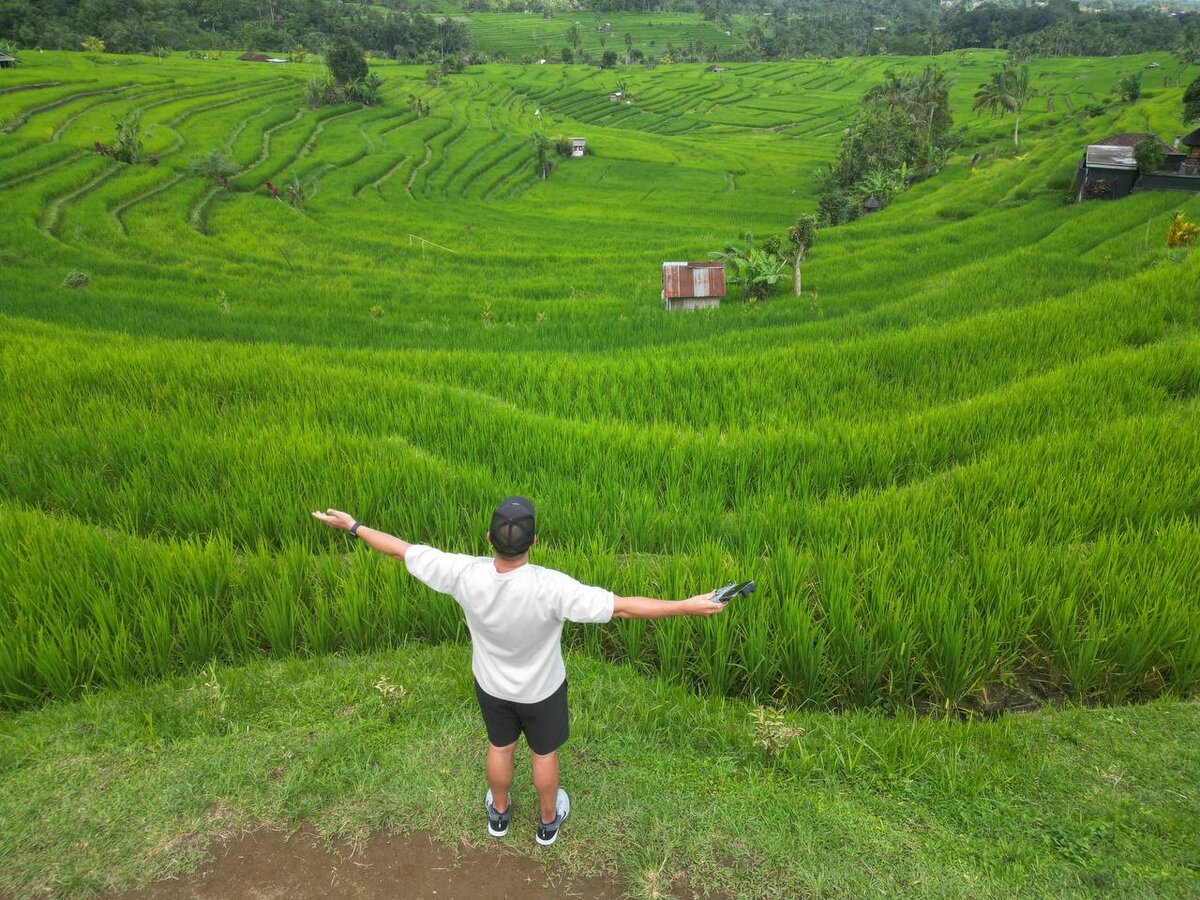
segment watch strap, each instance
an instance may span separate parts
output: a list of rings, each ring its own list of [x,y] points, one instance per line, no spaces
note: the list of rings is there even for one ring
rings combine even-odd
[[[348,531],[351,536],[358,537],[358,530],[362,524],[362,523],[356,519]]]

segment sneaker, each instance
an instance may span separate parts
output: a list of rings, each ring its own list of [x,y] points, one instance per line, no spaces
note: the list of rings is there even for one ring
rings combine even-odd
[[[509,808],[502,813],[497,812],[493,805],[493,793],[489,787],[486,796],[485,804],[488,815],[488,833],[494,837],[502,837],[506,835],[509,828],[511,807],[511,796],[510,799]]]
[[[560,788],[557,795],[556,808],[557,815],[554,821],[548,824],[540,821],[540,812],[536,836],[537,843],[543,846],[549,846],[556,841],[560,826],[570,813],[570,802],[567,792]]]

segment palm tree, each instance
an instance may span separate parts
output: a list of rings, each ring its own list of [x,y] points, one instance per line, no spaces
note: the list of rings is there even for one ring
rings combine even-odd
[[[974,96],[973,111],[988,110],[990,122],[998,113],[1002,119],[1004,113],[1007,109],[1003,72],[995,72],[990,79],[979,87]]]
[[[1184,28],[1179,37],[1176,47],[1173,52],[1178,62],[1181,73],[1200,58],[1200,28],[1190,23]]]
[[[1014,131],[1014,145],[1019,147],[1019,131],[1021,115],[1026,104],[1039,93],[1038,89],[1031,86],[1029,69],[1027,65],[1023,65],[1016,69],[1006,66],[1005,73],[1005,78],[1007,97],[1006,107],[1015,112],[1016,116]]]
[[[1002,119],[1004,112],[1011,111],[1016,114],[1013,138],[1015,146],[1019,147],[1019,131],[1021,114],[1026,104],[1040,92],[1031,86],[1028,65],[1016,67],[1006,64],[1000,72],[995,73],[989,81],[980,86],[975,95],[974,110],[987,109],[994,116],[998,111]]]

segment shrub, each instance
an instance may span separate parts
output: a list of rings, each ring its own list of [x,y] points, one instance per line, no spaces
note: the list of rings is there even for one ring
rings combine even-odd
[[[90,284],[91,278],[89,274],[82,271],[76,270],[69,273],[63,280],[62,286],[67,288],[78,289],[86,287]]]
[[[824,226],[836,226],[852,221],[858,217],[860,210],[860,206],[856,194],[851,190],[826,189],[819,197],[817,207],[819,223]]]
[[[1121,80],[1118,87],[1118,92],[1121,99],[1126,102],[1134,102],[1139,99],[1141,91],[1141,74],[1133,74]]]
[[[555,152],[560,156],[565,157],[569,157],[572,151],[572,143],[569,137],[559,136],[553,139],[553,144]]]
[[[787,276],[788,262],[778,251],[782,245],[778,238],[769,238],[762,248],[753,247],[752,236],[746,235],[746,247],[740,248],[728,244],[722,252],[709,254],[734,270],[729,281],[742,286],[744,302],[754,303],[766,298],[775,286]]]
[[[380,88],[384,80],[375,73],[370,73],[366,78],[353,81],[346,85],[346,96],[350,99],[355,100],[367,106],[376,105],[380,100]]]
[[[139,109],[131,112],[116,125],[116,136],[111,151],[111,156],[118,161],[131,164],[138,162],[142,153],[143,145],[140,125],[141,113]]]
[[[1141,140],[1134,146],[1134,156],[1140,172],[1147,173],[1156,171],[1162,167],[1165,160],[1165,154],[1157,138],[1149,137]]]
[[[1169,248],[1175,248],[1193,245],[1200,234],[1200,226],[1185,220],[1182,213],[1177,211],[1174,215],[1172,222],[1165,239]]]
[[[82,48],[89,52],[98,53],[104,52],[106,45],[101,39],[95,36],[88,36],[81,43]]]
[[[193,155],[189,168],[192,174],[196,175],[215,182],[219,182],[236,172],[237,168],[229,156],[214,148],[203,154]]]
[[[601,68],[611,68],[616,64],[618,57],[617,53],[612,50],[606,50],[602,53],[601,60]]]

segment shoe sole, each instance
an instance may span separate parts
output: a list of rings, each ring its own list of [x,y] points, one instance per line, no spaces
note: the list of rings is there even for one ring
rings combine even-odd
[[[509,830],[507,826],[502,830],[495,830],[489,821],[488,830],[489,835],[495,837],[502,837],[506,836]]]

